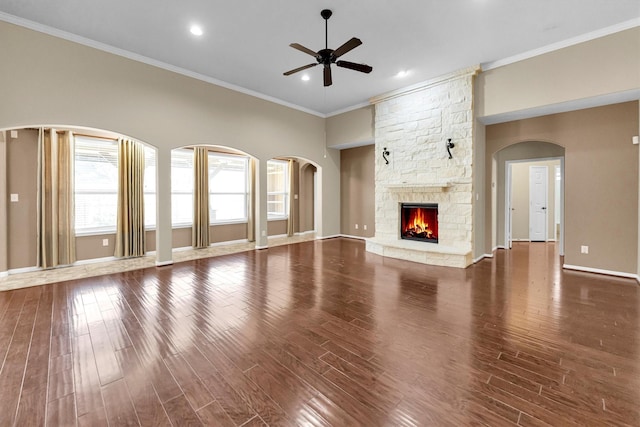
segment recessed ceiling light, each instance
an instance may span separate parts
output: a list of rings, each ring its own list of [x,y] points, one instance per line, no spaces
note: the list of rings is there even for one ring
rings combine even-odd
[[[308,74],[304,74],[303,76],[302,74],[301,80],[304,81],[308,81],[310,80],[310,76]]]
[[[402,78],[406,77],[409,73],[407,70],[400,70],[396,75],[397,78]]]
[[[194,36],[199,36],[203,35],[203,30],[199,25],[193,24],[192,26],[191,24],[190,30],[191,34],[196,35]]]

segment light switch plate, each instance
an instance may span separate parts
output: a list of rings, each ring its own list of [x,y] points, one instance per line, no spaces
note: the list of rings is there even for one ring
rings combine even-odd
[[[18,202],[19,200],[19,194],[15,193],[12,193],[10,196],[10,201],[13,202]]]

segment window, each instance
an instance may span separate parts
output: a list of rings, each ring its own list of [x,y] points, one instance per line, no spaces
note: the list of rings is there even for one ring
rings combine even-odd
[[[152,229],[156,227],[156,153],[154,148],[144,145],[145,159],[144,184],[144,220],[145,228]]]
[[[172,226],[190,226],[193,222],[193,189],[194,179],[193,156],[193,150],[185,149],[177,149],[172,151],[171,166],[172,219]]]
[[[75,229],[77,234],[90,233],[115,232],[116,227],[117,209],[118,175],[118,146],[116,141],[94,138],[75,136]]]
[[[210,152],[208,157],[209,169],[209,191],[210,223],[238,222],[247,221],[248,179],[248,159],[247,157],[214,153]]]
[[[280,160],[271,160],[267,162],[267,207],[268,219],[284,219],[288,218],[289,181],[288,162]]]

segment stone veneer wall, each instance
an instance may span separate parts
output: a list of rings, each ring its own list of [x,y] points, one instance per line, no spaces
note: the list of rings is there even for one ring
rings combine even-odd
[[[473,190],[472,186],[473,164],[473,83],[477,68],[472,68],[372,100],[375,104],[375,145],[376,153],[375,176],[375,237],[367,241],[367,249],[383,255],[431,264],[465,267],[472,263],[473,229]],[[399,240],[399,206],[401,202],[439,203],[439,244]],[[446,143],[449,137],[456,146],[452,149],[453,159],[448,158]],[[381,155],[384,147],[390,152],[388,166]]]

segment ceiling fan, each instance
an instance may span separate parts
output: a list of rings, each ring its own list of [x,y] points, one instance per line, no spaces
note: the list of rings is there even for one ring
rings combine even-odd
[[[365,73],[370,73],[373,69],[369,65],[350,62],[336,59],[362,44],[361,40],[354,37],[336,49],[328,49],[328,20],[332,15],[332,11],[328,9],[323,9],[321,13],[322,18],[325,19],[325,48],[315,52],[297,43],[290,44],[291,47],[314,57],[317,62],[302,66],[283,73],[286,77],[303,70],[322,64],[324,68],[324,87],[332,85],[331,64],[335,63],[339,67],[345,68]]]

